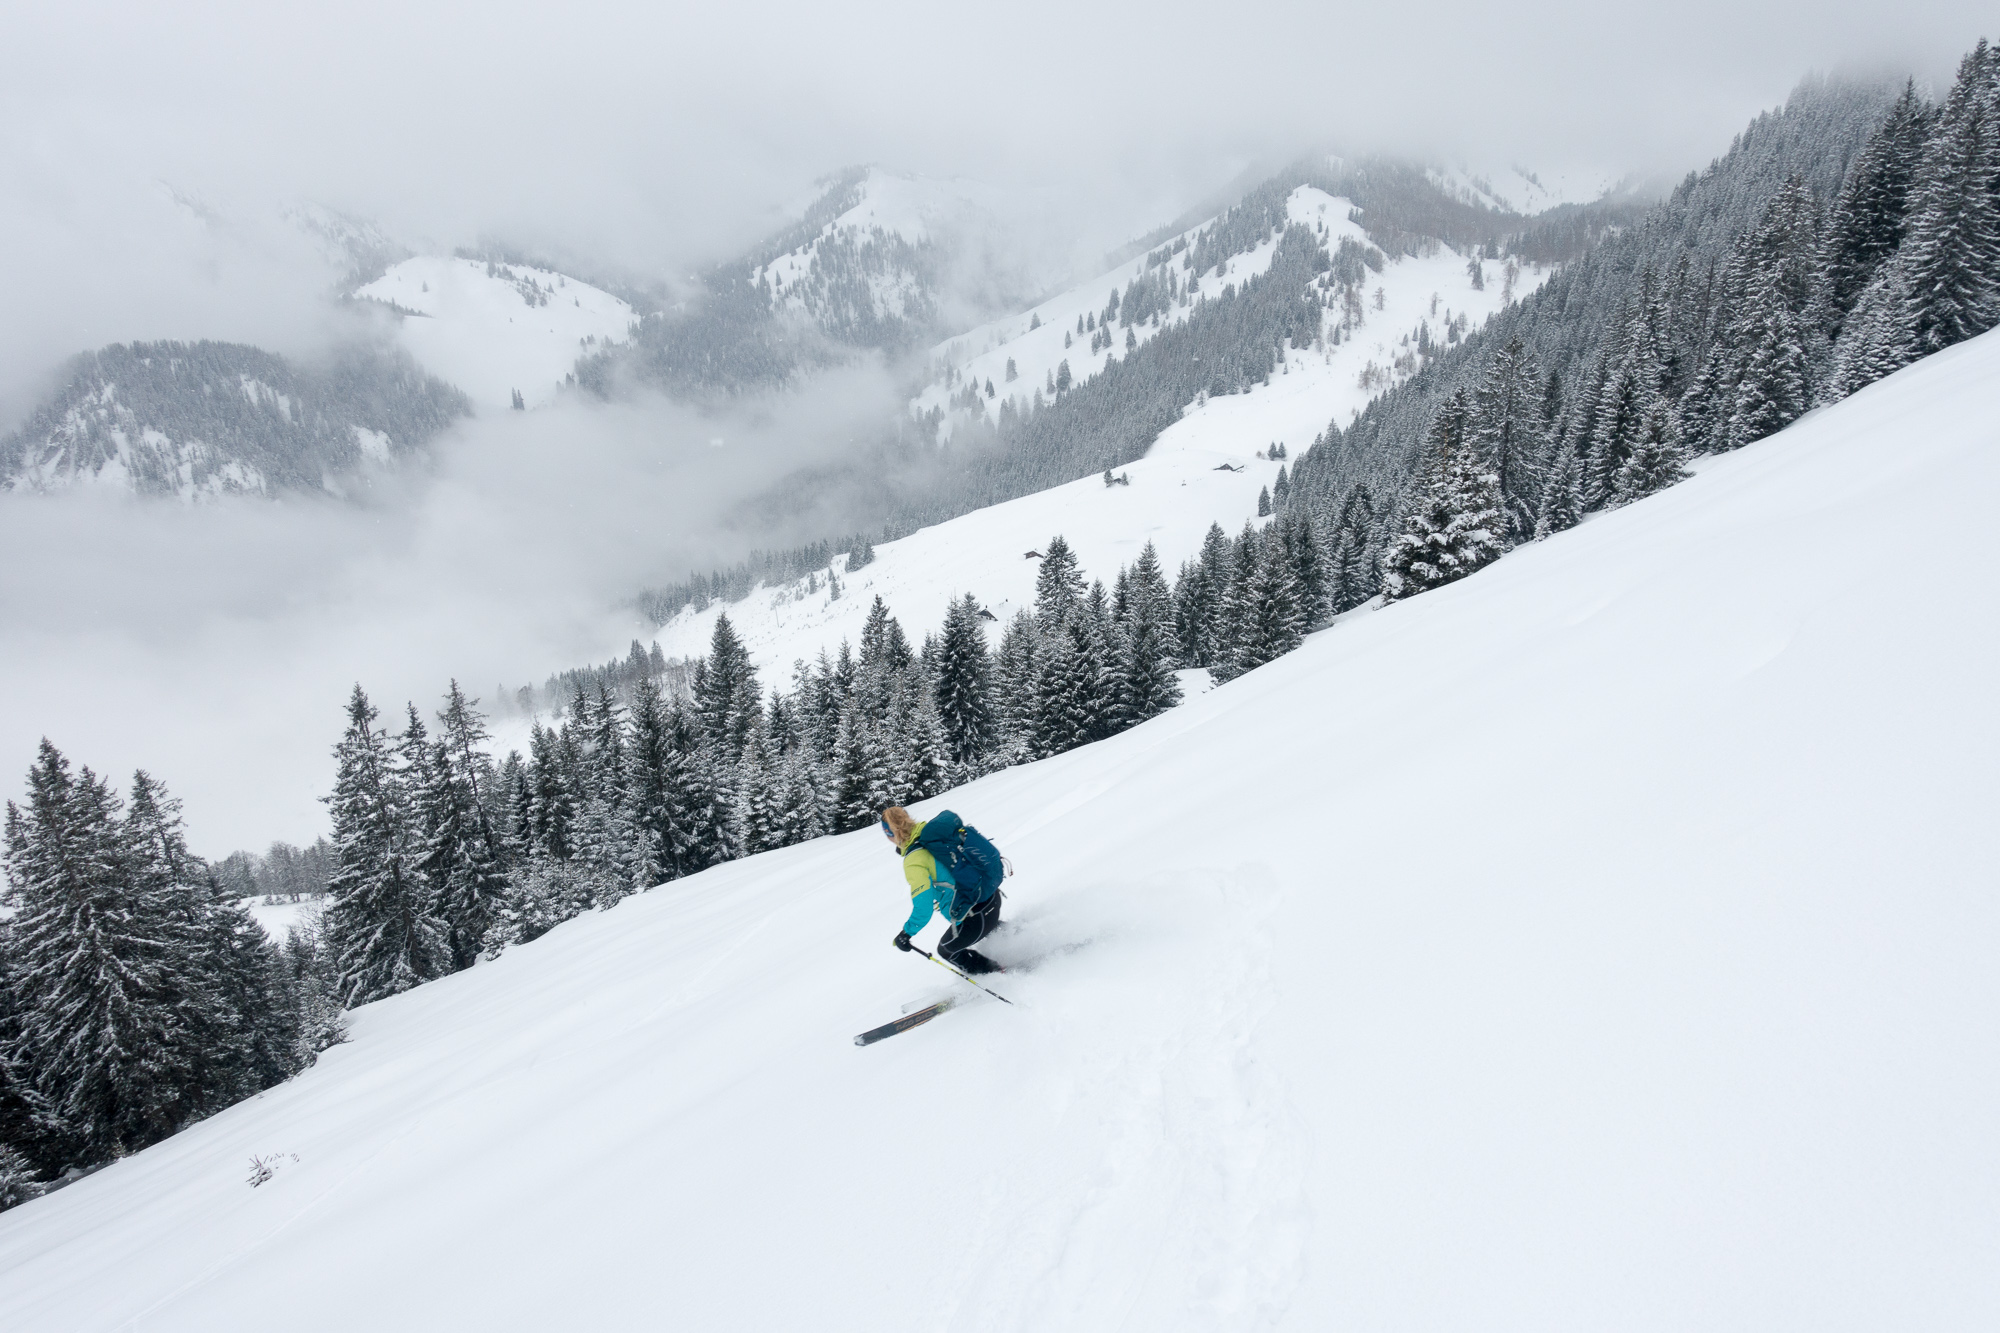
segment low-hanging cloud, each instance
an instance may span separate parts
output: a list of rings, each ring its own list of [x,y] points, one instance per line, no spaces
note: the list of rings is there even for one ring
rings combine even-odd
[[[210,853],[317,834],[346,692],[359,680],[391,721],[411,699],[427,714],[453,675],[479,696],[614,653],[651,630],[627,604],[642,581],[670,579],[770,540],[798,540],[802,532],[732,520],[740,505],[792,470],[822,467],[847,455],[893,405],[886,376],[859,365],[750,412],[703,413],[651,399],[607,405],[578,399],[533,413],[503,413],[470,421],[440,441],[429,474],[382,477],[361,505],[297,498],[190,506],[85,493],[0,499],[0,790],[12,794],[43,733],[74,758],[115,774],[146,766],[183,797],[198,844]],[[797,521],[816,528],[841,516],[821,509]]]
[[[1079,257],[1099,255],[1255,163],[1317,144],[1466,156],[1478,165],[1680,174],[1726,148],[1730,136],[1811,70],[1909,71],[1936,78],[1991,24],[1990,6],[1959,0],[1888,6],[1856,0],[1693,0],[1667,8],[1556,1],[1505,7],[1446,0],[1422,10],[1282,1],[1233,14],[1183,0],[1141,6],[1025,0],[1004,10],[947,11],[891,0],[836,7],[790,3],[695,7],[586,2],[561,9],[504,0],[471,10],[430,0],[357,0],[325,15],[243,0],[170,7],[124,3],[22,7],[0,47],[0,114],[10,129],[0,166],[0,250],[13,262],[0,368],[0,410],[8,406],[8,377],[91,344],[145,337],[271,337],[271,324],[307,318],[293,295],[302,281],[255,244],[225,263],[214,239],[176,237],[140,195],[163,182],[236,218],[301,198],[381,221],[394,236],[445,248],[489,237],[639,280],[680,277],[779,225],[820,174],[856,161],[980,179],[1015,197],[1038,190],[1060,203],[1066,241]]]

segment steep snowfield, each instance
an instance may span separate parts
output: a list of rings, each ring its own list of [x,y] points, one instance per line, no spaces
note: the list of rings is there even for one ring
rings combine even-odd
[[[1331,421],[1346,421],[1382,389],[1383,380],[1364,375],[1371,367],[1385,371],[1407,350],[1398,340],[1426,320],[1439,338],[1446,312],[1465,315],[1473,327],[1503,306],[1500,266],[1491,263],[1485,290],[1473,291],[1464,260],[1444,250],[1439,255],[1390,262],[1371,281],[1383,294],[1382,310],[1369,304],[1364,325],[1339,346],[1288,350],[1285,365],[1263,386],[1189,405],[1144,458],[1122,470],[1131,485],[1106,488],[1096,476],[983,509],[876,547],[877,559],[845,580],[835,600],[824,577],[758,590],[737,603],[682,613],[654,636],[670,657],[705,653],[717,616],[726,612],[762,667],[783,679],[793,662],[857,639],[875,595],[917,636],[940,627],[948,602],[967,591],[995,613],[997,627],[1032,598],[1037,563],[1024,557],[1059,532],[1077,550],[1086,576],[1110,579],[1152,539],[1170,576],[1194,552],[1211,521],[1232,534],[1256,514],[1258,492],[1274,482],[1280,465],[1262,454],[1281,443],[1295,459]],[[968,374],[1002,380],[1006,358],[1016,356],[1024,393],[1066,355],[1079,378],[1103,369],[1104,352],[1091,357],[1085,340],[1065,352],[1059,323],[1104,306],[1107,293],[1132,275],[1122,270],[1041,306],[1043,326],[1028,333],[1029,314],[946,344],[943,353],[959,348]],[[1288,205],[1295,222],[1326,225],[1329,249],[1345,236],[1366,239],[1347,217],[1348,203],[1302,187]],[[1236,260],[1231,275],[1203,277],[1202,288],[1212,297],[1225,284],[1268,267],[1276,243]],[[1531,271],[1520,274],[1515,295],[1525,294],[1543,279]],[[623,651],[623,642],[606,642],[605,654]],[[980,353],[988,334],[1005,339]]]
[[[1519,552],[1461,585],[1337,625],[1295,653],[1107,743],[988,779],[945,797],[1015,860],[1003,957],[1081,945],[999,983],[1017,1005],[980,1004],[866,1050],[849,1037],[941,988],[943,973],[887,946],[903,908],[898,867],[873,831],[754,858],[645,894],[472,971],[356,1013],[352,1041],[300,1078],[0,1221],[0,1327],[15,1330],[454,1327],[488,1329],[1989,1329],[2000,1325],[2000,968],[1992,847],[2000,724],[1986,531],[2000,495],[2000,335],[1921,364],[1655,498]],[[244,1183],[250,1154],[286,1154],[261,1189]]]
[[[465,391],[482,409],[508,408],[517,389],[531,408],[551,400],[579,357],[603,344],[625,341],[635,316],[624,300],[557,272],[520,265],[493,265],[471,259],[422,256],[395,264],[384,276],[359,289],[355,295],[409,311],[398,327],[398,339],[424,369]]]
[[[1539,267],[1521,268],[1511,292],[1507,289],[1501,262],[1485,264],[1485,290],[1472,290],[1466,259],[1445,248],[1432,255],[1391,261],[1367,278],[1364,322],[1349,341],[1311,354],[1328,388],[1328,409],[1305,438],[1324,428],[1336,408],[1353,411],[1395,379],[1408,377],[1393,367],[1397,357],[1409,349],[1400,341],[1427,321],[1434,339],[1444,341],[1444,319],[1457,314],[1475,328],[1510,299],[1527,295],[1547,277]],[[1113,346],[1092,352],[1088,334],[1077,333],[1078,321],[1103,312],[1111,296],[1147,272],[1145,254],[1019,314],[972,329],[937,346],[932,358],[967,381],[994,384],[995,397],[983,403],[991,415],[1008,396],[1021,408],[1066,359],[1077,383],[1096,376],[1111,356],[1124,357],[1126,328],[1114,326]],[[1287,200],[1287,222],[1318,230],[1329,254],[1345,239],[1370,245],[1364,227],[1348,219],[1353,201],[1302,185]],[[1189,304],[1171,306],[1160,327],[1187,321],[1199,299],[1216,299],[1224,288],[1268,272],[1278,244],[1276,237],[1230,260],[1224,273],[1178,271],[1191,296]],[[940,381],[931,384],[911,403],[915,412],[947,407],[954,389]],[[1161,243],[1149,254],[1198,237],[1212,221]],[[1160,329],[1139,324],[1130,328],[1137,344],[1149,341]],[[1360,385],[1361,372],[1372,364],[1383,373],[1371,389]],[[1330,308],[1324,320],[1330,333],[1339,310]],[[1018,379],[1006,379],[1007,361],[1013,360]],[[1373,294],[1380,289],[1383,305],[1376,306]],[[1184,266],[1185,253],[1168,262]]]

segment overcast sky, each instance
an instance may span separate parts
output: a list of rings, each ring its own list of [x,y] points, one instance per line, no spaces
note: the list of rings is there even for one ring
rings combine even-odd
[[[1324,3],[947,6],[900,3],[755,5],[350,3],[313,9],[258,3],[16,5],[0,52],[0,256],[9,280],[0,330],[0,428],[19,419],[69,353],[119,340],[214,337],[309,353],[341,325],[325,296],[334,275],[277,209],[307,199],[373,219],[415,245],[512,242],[593,272],[660,277],[739,251],[808,199],[814,177],[855,162],[983,180],[1048,224],[1080,260],[1163,221],[1245,168],[1315,146],[1424,153],[1477,166],[1676,175],[1703,164],[1810,71],[1949,73],[1992,4],[1696,1],[1665,6]],[[0,500],[0,794],[14,791],[37,734],[114,773],[144,763],[186,796],[201,851],[317,833],[341,698],[359,677],[390,711],[464,673],[477,691],[541,676],[623,636],[609,607],[646,578],[735,553],[752,535],[720,530],[716,515],[782,461],[806,461],[890,407],[887,381],[860,372],[758,423],[691,419],[661,405],[571,405],[527,418],[470,422],[442,444],[437,478],[363,512],[328,506],[110,506],[83,498]]]
[[[1250,5],[1021,3],[970,7],[904,3],[440,5],[426,0],[357,0],[321,7],[242,2],[18,5],[0,49],[0,111],[5,124],[0,240],[13,258],[16,288],[0,353],[17,367],[44,335],[54,347],[171,333],[310,337],[297,309],[245,299],[278,283],[281,256],[265,272],[211,263],[184,274],[135,192],[160,179],[238,215],[288,197],[314,198],[447,245],[492,235],[643,272],[670,272],[739,249],[824,171],[863,160],[1077,198],[1073,238],[1100,251],[1249,164],[1313,142],[1469,155],[1482,163],[1679,173],[1712,157],[1756,110],[1776,103],[1808,70],[1891,69],[1945,75],[1993,8],[1972,0],[1688,1],[1671,5],[1267,2]]]

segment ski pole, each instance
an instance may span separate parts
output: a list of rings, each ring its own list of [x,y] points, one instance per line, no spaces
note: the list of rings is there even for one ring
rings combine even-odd
[[[968,975],[948,962],[912,944],[910,944],[910,951],[918,954],[937,964],[969,984],[1002,1001],[1011,1005],[1011,1001],[975,981]]]

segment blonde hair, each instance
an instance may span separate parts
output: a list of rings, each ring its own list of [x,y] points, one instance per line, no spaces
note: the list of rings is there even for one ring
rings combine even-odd
[[[881,819],[888,824],[896,844],[899,848],[907,843],[916,828],[916,823],[907,810],[900,806],[891,806],[881,812]]]

